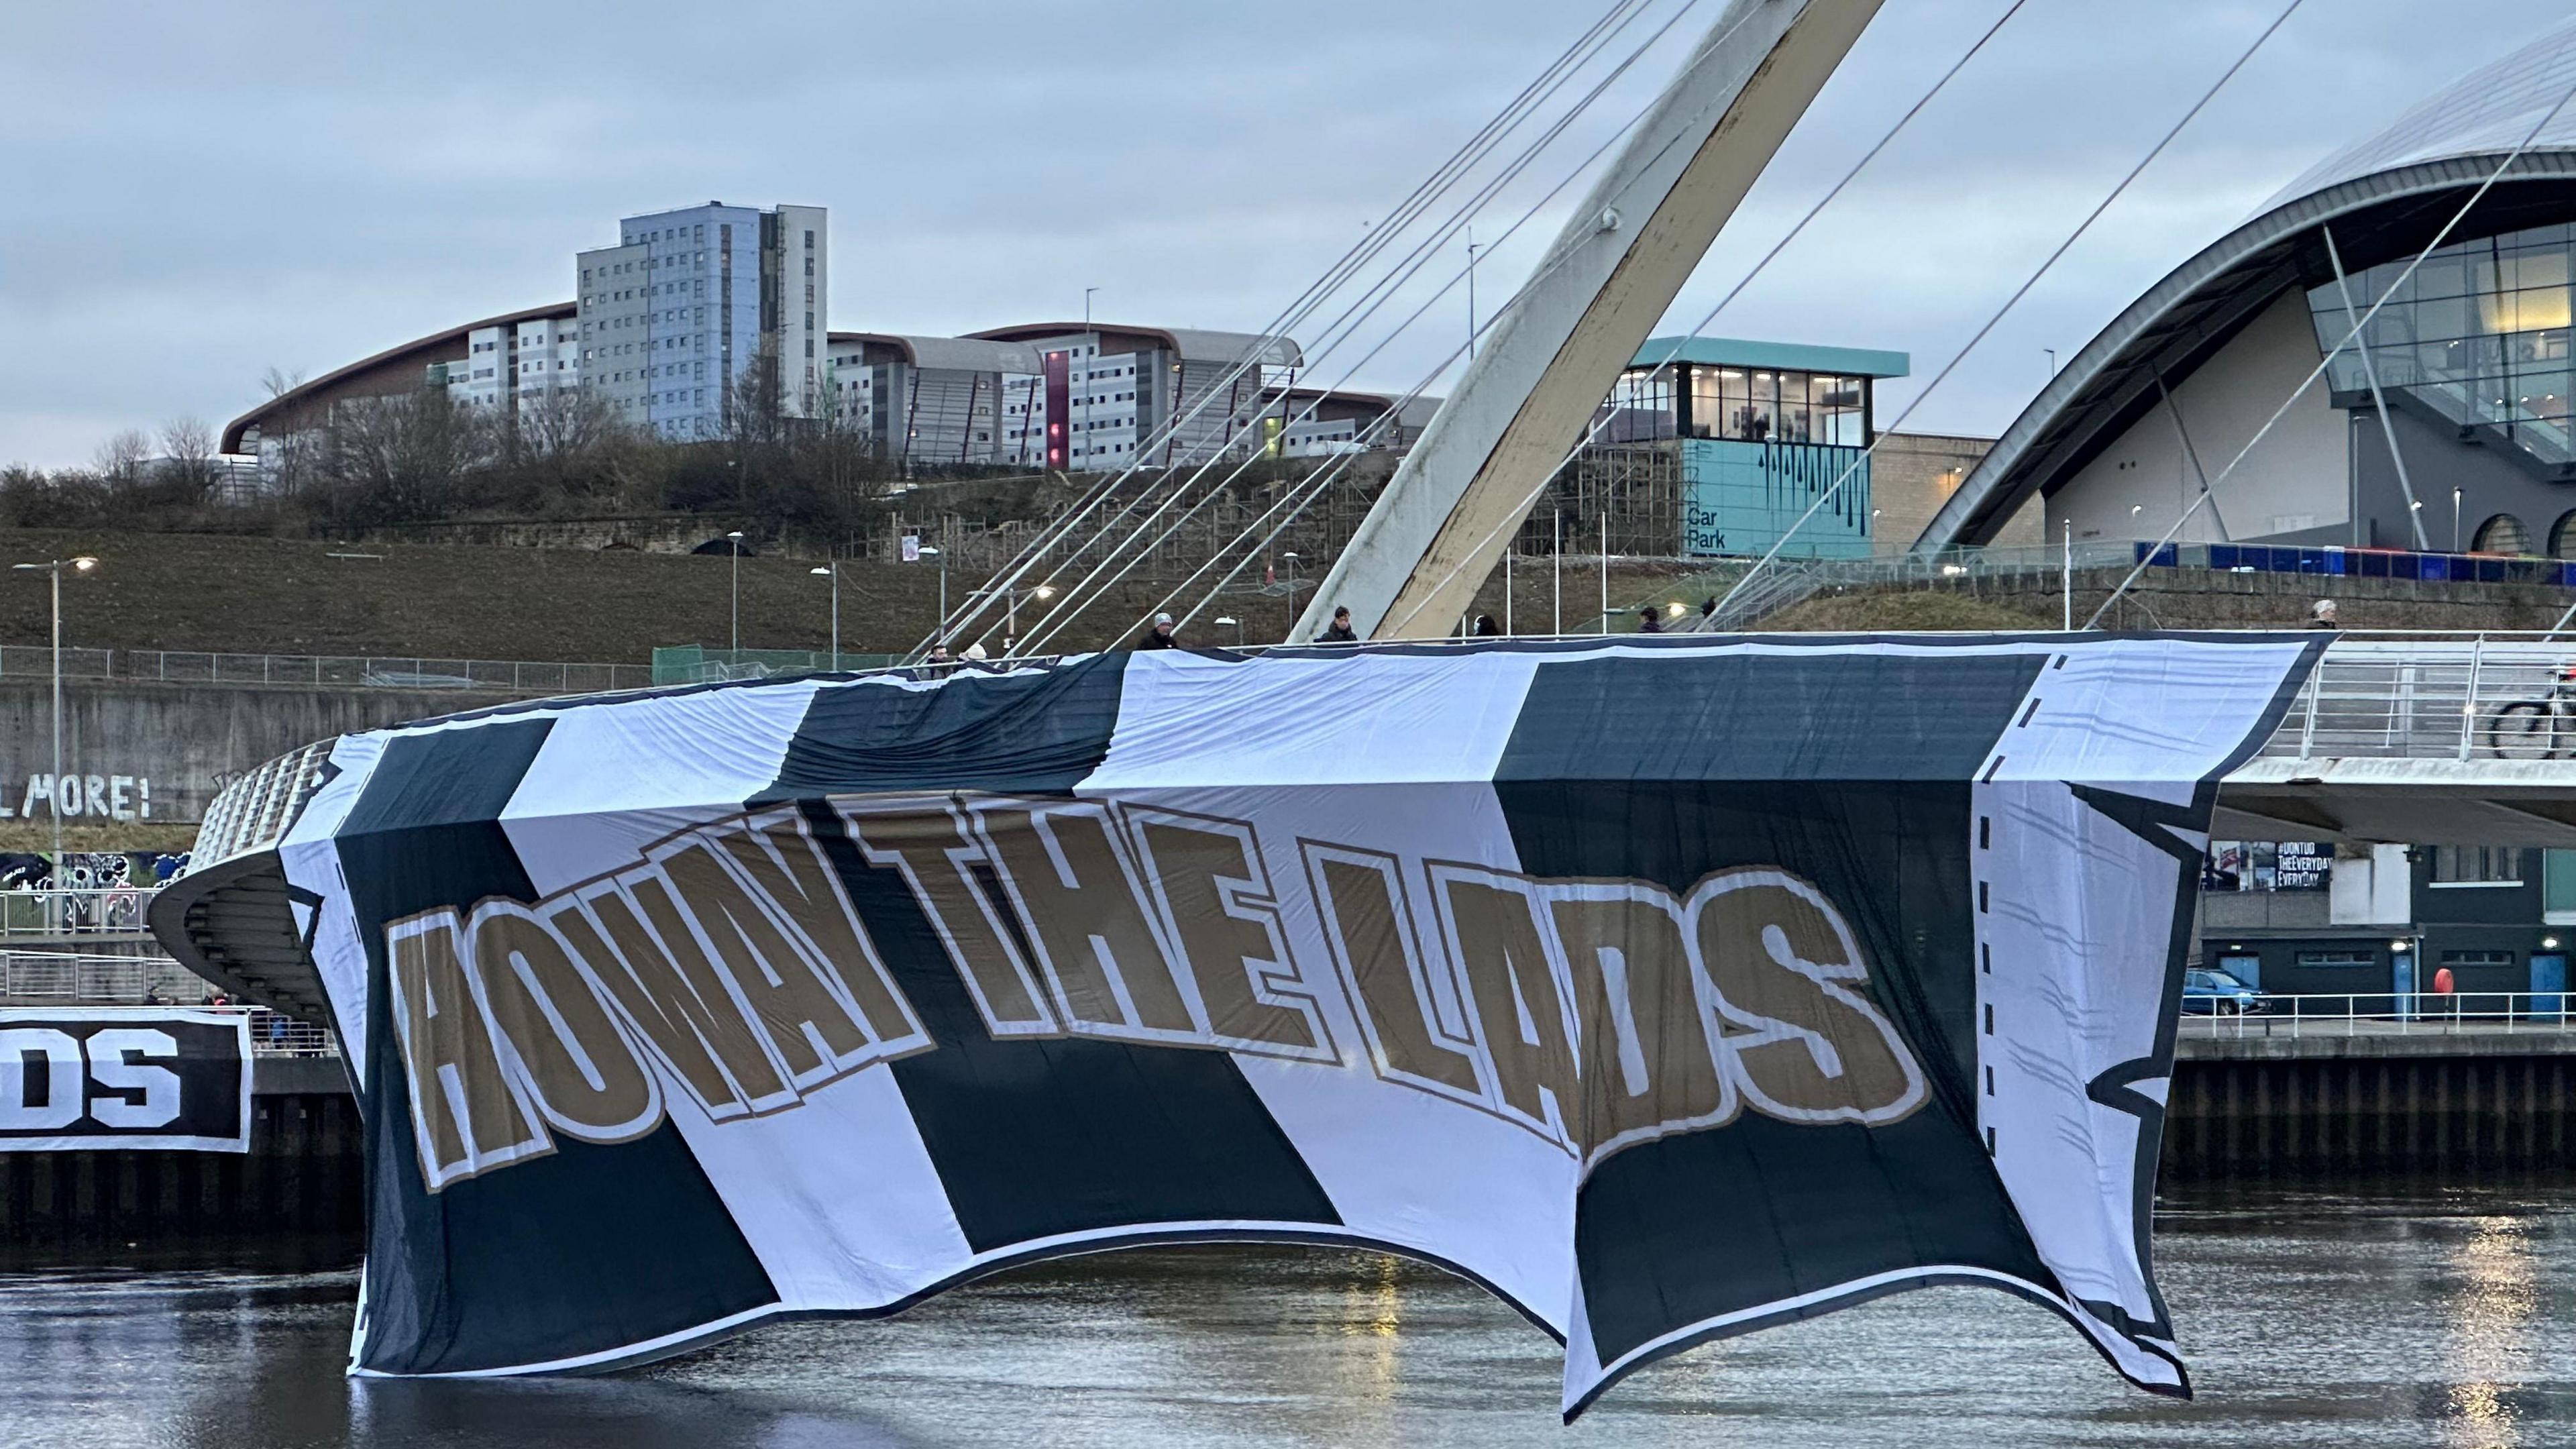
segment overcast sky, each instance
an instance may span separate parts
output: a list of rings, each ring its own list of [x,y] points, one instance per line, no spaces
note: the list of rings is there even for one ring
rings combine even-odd
[[[1582,30],[1609,0],[985,0],[944,4],[619,1],[616,5],[261,3],[221,0],[103,5],[0,1],[0,462],[83,463],[109,432],[189,414],[218,423],[256,402],[265,368],[313,375],[409,338],[495,312],[569,298],[574,250],[612,241],[618,216],[705,201],[820,204],[831,209],[830,323],[838,329],[946,333],[1080,314],[1086,286],[1102,319],[1257,331]],[[2283,0],[2030,0],[1987,53],[1709,329],[1718,335],[1904,349],[1927,379],[2282,6]],[[2307,166],[2453,78],[2566,20],[2570,0],[2308,0],[2232,86],[1907,426],[1993,435],[2045,379],[2044,347],[2070,354],[2135,295]],[[1685,328],[1903,111],[2010,0],[1890,0],[1672,311]],[[1476,224],[1493,238],[1673,71],[1710,0]],[[1352,380],[1399,391],[1427,371],[1466,325],[1456,293]],[[1490,308],[1561,218],[1545,207],[1478,277]]]

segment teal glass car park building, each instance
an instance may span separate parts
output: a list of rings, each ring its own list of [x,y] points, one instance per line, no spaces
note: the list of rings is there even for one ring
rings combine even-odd
[[[1604,447],[1669,448],[1677,453],[1682,479],[1680,552],[1701,557],[1763,554],[1794,529],[1784,556],[1820,558],[1864,558],[1873,551],[1869,447],[1875,435],[1874,386],[1880,379],[1907,376],[1910,359],[1900,352],[1700,337],[1649,339],[1612,390],[1595,441]]]

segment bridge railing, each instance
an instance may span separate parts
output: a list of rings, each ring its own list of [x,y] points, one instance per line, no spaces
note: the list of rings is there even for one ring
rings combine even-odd
[[[2230,1002],[2187,998],[2180,1028],[2184,1037],[2231,1039],[2275,1036],[2469,1034],[2576,1034],[2576,992],[2383,992],[2341,994],[2287,994],[2262,996],[2252,1008],[2238,1011]]]
[[[2350,633],[2336,639],[2261,753],[2271,758],[2517,759],[2542,759],[2576,753],[2576,682],[2564,677],[2576,664],[2576,637],[2554,638],[2541,634],[2444,636]]]
[[[158,887],[103,887],[71,889],[41,889],[0,892],[0,940],[52,939],[82,936],[136,938],[147,934],[146,913]]]
[[[97,1007],[106,1016],[128,1007],[175,1006],[248,1016],[254,1056],[338,1056],[338,1045],[326,1028],[255,1005],[209,1007],[202,1005],[215,988],[169,958],[16,951],[0,951],[0,1005]]]
[[[214,988],[169,957],[24,950],[0,950],[0,999],[21,1004],[147,1004],[156,992],[166,1004],[195,1004]]]

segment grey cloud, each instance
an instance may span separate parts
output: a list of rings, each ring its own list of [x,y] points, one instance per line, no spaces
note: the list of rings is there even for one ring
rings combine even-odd
[[[607,240],[618,215],[707,198],[832,208],[836,327],[951,332],[1079,310],[1084,286],[1099,286],[1101,315],[1200,326],[1258,328],[1598,12],[1557,0],[1316,0],[1262,7],[1168,0],[681,4],[412,6],[163,2],[110,7],[16,4],[0,25],[0,336],[0,460],[76,463],[109,431],[187,413],[219,420],[250,404],[266,366],[317,372],[444,324],[569,295],[572,252]],[[1714,327],[1717,332],[1904,348],[1927,377],[2273,12],[2274,0],[2031,0],[1990,53]],[[2143,287],[2325,151],[2376,128],[2426,91],[2564,19],[2565,0],[2310,0],[2232,89],[1916,419],[1920,428],[1999,430],[2042,379],[2041,346],[2069,353]],[[1675,326],[1697,318],[2008,0],[1891,0],[1674,311]],[[1455,343],[1445,334],[1392,346],[1359,380],[1402,388]],[[1553,228],[1548,220],[1499,253],[1483,282],[1489,307]],[[1678,43],[1603,108],[1635,107],[1680,54]],[[1435,311],[1463,331],[1463,300]]]

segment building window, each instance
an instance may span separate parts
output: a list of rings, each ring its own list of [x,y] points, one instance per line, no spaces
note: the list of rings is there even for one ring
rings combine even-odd
[[[2377,954],[2365,951],[2330,950],[2326,951],[2302,951],[2295,953],[2296,964],[2302,968],[2347,969],[2376,967],[2379,963]]]
[[[2460,968],[2511,968],[2516,962],[2516,954],[2508,950],[2447,950],[2440,953],[2440,964],[2445,967]]]
[[[2521,847],[2477,847],[2443,846],[2434,848],[2430,884],[2456,886],[2518,884],[2522,882],[2522,859],[2524,852]]]
[[[2470,545],[2472,552],[2524,556],[2531,554],[2531,539],[2529,529],[2517,516],[2501,512],[2491,517],[2478,526]]]

